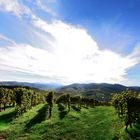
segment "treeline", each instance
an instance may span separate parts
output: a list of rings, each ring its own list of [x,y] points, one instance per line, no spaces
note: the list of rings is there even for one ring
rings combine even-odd
[[[16,116],[20,116],[21,115],[25,112],[30,109],[34,106],[40,103],[41,103],[45,102],[43,94],[41,94],[37,92],[33,91],[35,90],[28,89],[21,87],[11,89],[9,88],[5,88],[1,87],[0,90],[0,112],[4,110],[8,107],[15,107]]]
[[[58,107],[60,104],[66,107],[70,112],[71,106],[74,106],[80,110],[82,106],[83,107],[89,107],[87,106],[93,107],[99,105],[105,105],[108,103],[106,102],[100,102],[93,98],[84,97],[80,96],[70,96],[70,94],[63,94],[60,96],[54,96],[54,94],[55,93],[46,91],[43,93],[41,93],[38,91],[33,90],[29,88],[20,87],[16,87],[12,88],[0,87],[0,112],[3,111],[8,107],[14,107],[15,109],[15,113],[17,117],[21,115],[25,112],[29,110],[34,106],[39,104],[42,103],[48,104],[48,108],[47,106],[49,117],[47,118],[51,118],[52,114],[53,104],[58,104]],[[57,94],[56,92],[55,95]]]
[[[112,103],[116,110],[118,114],[118,116],[124,120],[126,127],[126,131],[127,129],[127,128],[130,124],[131,129],[133,124],[140,124],[140,94],[136,94],[136,93],[129,90],[125,90],[127,91],[122,91],[124,92],[114,94],[112,99]]]
[[[47,118],[51,118],[52,114],[53,105],[56,104],[58,105],[58,110],[61,111],[59,110],[63,111],[61,113],[66,109],[69,110],[66,112],[68,112],[72,109],[70,108],[74,108],[76,110],[80,111],[82,107],[86,108],[88,107],[92,107],[100,105],[111,105],[106,103],[107,102],[102,102],[95,100],[97,99],[87,97],[77,96],[70,96],[70,94],[64,94],[64,93],[57,97],[54,97],[54,93],[53,92],[49,92],[47,96],[45,97],[45,101],[47,101],[49,108],[49,117]]]
[[[70,94],[63,94],[56,99],[56,104],[64,104],[70,111],[71,106],[74,105],[78,107],[79,108],[81,108],[83,106],[84,107],[88,107],[89,106],[93,107],[102,103],[96,100],[97,99],[87,97],[79,96],[70,96]]]
[[[8,107],[14,107],[15,109],[15,113],[17,117],[21,115],[25,112],[31,109],[32,107],[37,105],[41,103],[47,104],[47,106],[46,110],[48,110],[48,118],[51,118],[52,114],[53,105],[56,104],[60,107],[66,108],[69,112],[73,106],[76,108],[80,111],[82,107],[92,107],[102,105],[110,105],[110,102],[103,101],[99,101],[94,98],[79,96],[70,96],[70,94],[62,94],[59,96],[54,96],[58,94],[57,93],[46,91],[42,93],[39,92],[28,88],[19,87],[15,87],[11,89],[10,88],[0,87],[0,112],[5,110]],[[124,119],[126,125],[126,129],[127,128],[129,124],[132,128],[132,124],[136,123],[140,123],[140,96],[137,94],[131,91],[128,90],[121,93],[114,94],[112,99],[112,103],[116,110],[118,114],[118,116]]]

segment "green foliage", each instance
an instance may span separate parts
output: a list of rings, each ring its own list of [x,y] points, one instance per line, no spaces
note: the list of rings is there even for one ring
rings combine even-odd
[[[57,98],[56,103],[59,104],[63,103],[69,110],[70,112],[70,95],[68,94],[63,94]]]
[[[40,103],[43,103],[44,101],[44,95],[42,95],[29,89],[21,87],[11,89],[7,88],[5,88],[1,87],[0,90],[0,112],[4,110],[8,107],[12,107],[11,106],[15,107],[16,113],[16,115],[17,117],[21,115],[28,110],[32,108],[32,106],[34,106]]]
[[[54,93],[53,92],[49,92],[46,98],[46,100],[49,106],[49,114],[48,118],[50,119],[52,115],[53,101],[53,97]]]
[[[119,139],[120,135],[120,131],[123,127],[123,123],[119,121],[116,114],[112,107],[104,107],[100,105],[111,105],[106,101],[99,101],[94,98],[85,97],[79,96],[70,96],[70,94],[64,94],[60,96],[56,99],[54,99],[54,93],[50,91],[47,95],[45,94],[41,94],[30,89],[19,87],[11,90],[6,88],[0,88],[0,126],[0,136],[3,136],[10,140],[19,139],[28,140],[35,139],[41,139],[45,140],[47,138],[48,140],[59,139],[74,139],[72,140],[79,139],[83,140],[88,139],[95,139],[99,140],[102,139],[106,140],[111,139]],[[140,122],[140,96],[131,91],[127,90],[119,94],[115,94],[112,98],[112,103],[115,108],[117,112],[119,117],[123,118],[127,129],[131,131],[134,136],[138,131],[133,131],[135,127],[134,126],[139,126]],[[15,113],[19,117],[15,119]],[[130,129],[132,125],[133,124],[133,129]],[[49,119],[46,119],[47,114]],[[45,104],[39,104],[43,102]],[[127,126],[130,125],[130,128]]]
[[[14,95],[12,90],[11,89],[1,88],[0,89],[0,112],[3,110],[5,110],[7,106],[12,106],[10,105],[15,102],[13,101],[14,99]]]
[[[17,112],[17,116],[20,116],[21,115],[28,110],[32,108],[31,107],[43,102],[43,95],[41,98],[41,94],[36,94],[38,93],[34,92],[31,90],[24,88],[16,88],[15,90],[14,88],[15,94],[16,108]]]
[[[115,108],[117,112],[119,117],[123,118],[125,122],[126,128],[126,130],[129,124],[131,128],[132,126],[132,122],[133,124],[136,123],[140,123],[140,100],[138,97],[137,99],[137,94],[129,90],[125,90],[127,91],[123,91],[123,92],[118,94],[114,94],[112,98],[112,103]]]

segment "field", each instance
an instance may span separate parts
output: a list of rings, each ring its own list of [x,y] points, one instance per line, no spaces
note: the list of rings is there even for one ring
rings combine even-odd
[[[120,119],[118,119],[117,115],[113,107],[97,106],[99,107],[91,108],[82,108],[80,112],[74,108],[69,112],[67,111],[62,111],[64,112],[59,111],[57,106],[55,105],[53,109],[53,115],[51,119],[50,120],[46,119],[47,117],[47,105],[41,104],[34,107],[29,111],[25,113],[17,119],[13,119],[14,113],[14,108],[9,108],[5,111],[1,113],[0,114],[0,136],[8,140],[114,140],[133,139],[125,132],[124,125]]]

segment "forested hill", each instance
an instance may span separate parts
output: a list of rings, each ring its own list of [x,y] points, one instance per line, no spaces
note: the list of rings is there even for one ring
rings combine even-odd
[[[52,83],[48,84],[42,83],[36,83],[20,82],[12,81],[8,82],[8,81],[6,82],[0,82],[0,86],[8,86],[12,87],[16,86],[29,87],[37,89],[48,90],[48,89],[55,90],[58,94],[61,93],[68,93],[74,95],[74,96],[77,95],[85,96],[94,97],[97,99],[102,100],[106,100],[110,99],[110,98],[112,94],[117,92],[117,93],[127,89],[129,89],[133,91],[140,92],[140,87],[135,87],[137,86],[132,87],[128,87],[123,85],[117,84],[113,84],[103,83],[99,84],[95,83],[85,84],[73,84],[65,86],[63,86],[60,84],[56,84]]]
[[[36,88],[44,90],[53,89],[59,88],[61,85],[62,84],[52,83],[34,83],[24,82],[10,81],[1,81],[0,84],[0,86],[18,86],[29,87]]]
[[[56,90],[59,92],[70,93],[74,95],[75,95],[79,94],[77,95],[87,96],[91,96],[96,97],[96,98],[101,100],[101,99],[105,100],[106,99],[108,100],[111,96],[113,93],[120,92],[124,90],[129,89],[133,91],[140,92],[140,87],[128,87],[123,85],[117,84],[111,84],[103,83],[99,84],[95,83],[91,83],[89,84],[73,84],[59,88],[59,89]]]

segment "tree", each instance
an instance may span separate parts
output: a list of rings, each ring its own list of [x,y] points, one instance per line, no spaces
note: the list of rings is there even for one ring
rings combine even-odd
[[[132,127],[132,123],[139,122],[140,120],[140,108],[139,110],[140,103],[140,99],[136,97],[138,96],[137,95],[136,93],[129,90],[125,90],[127,91],[123,91],[122,93],[114,94],[112,99],[112,103],[115,108],[117,111],[119,117],[123,118],[125,122],[126,128],[126,130],[129,124],[131,128]]]
[[[49,92],[46,98],[46,100],[49,106],[49,114],[48,118],[50,119],[52,115],[53,101],[53,92]]]
[[[70,94],[67,94],[67,105],[70,112]]]
[[[4,88],[0,88],[0,113],[2,110],[2,106],[4,94]]]
[[[61,104],[61,103],[65,105],[69,110],[70,112],[70,95],[68,94],[63,94],[57,98],[56,102],[57,104]]]

